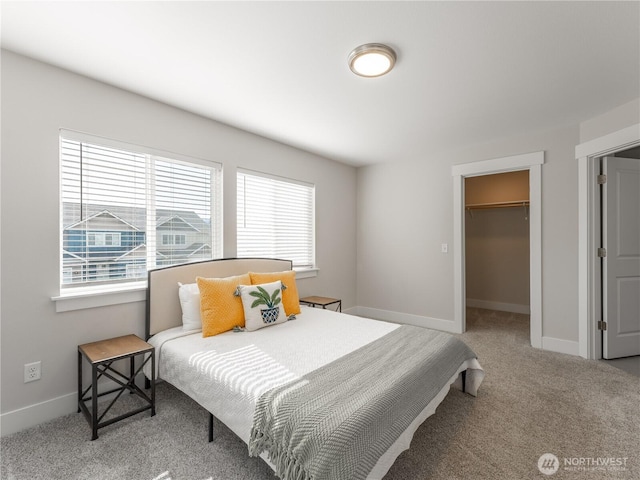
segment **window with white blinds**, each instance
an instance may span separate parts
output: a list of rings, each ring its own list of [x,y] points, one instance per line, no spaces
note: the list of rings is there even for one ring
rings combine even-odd
[[[295,268],[311,268],[315,266],[315,222],[314,213],[315,189],[314,185],[246,170],[238,170],[237,179],[237,256],[242,257],[265,257],[291,260]]]
[[[60,139],[61,196],[61,288],[140,281],[146,280],[148,270],[158,267],[222,257],[221,196],[221,165],[150,151],[143,148],[74,132],[62,131]]]

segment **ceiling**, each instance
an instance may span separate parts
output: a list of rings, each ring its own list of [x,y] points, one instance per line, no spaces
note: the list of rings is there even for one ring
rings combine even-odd
[[[332,2],[205,2],[2,2],[2,47],[233,126],[355,166],[402,160],[424,161],[439,152],[527,132],[575,124],[598,115],[640,96],[640,2]],[[397,51],[398,59],[394,70],[382,78],[364,78],[351,74],[346,57],[354,47],[369,42],[386,43]]]

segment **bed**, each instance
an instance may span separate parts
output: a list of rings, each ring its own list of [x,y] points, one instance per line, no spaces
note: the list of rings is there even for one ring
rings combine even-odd
[[[168,382],[193,399],[210,413],[210,441],[213,415],[248,445],[248,455],[262,457],[279,477],[285,479],[381,479],[402,451],[408,449],[415,431],[443,400],[452,386],[475,396],[484,374],[475,354],[463,342],[451,335],[422,328],[389,323],[300,305],[300,313],[280,323],[253,331],[229,331],[205,338],[201,329],[182,324],[183,308],[177,293],[179,284],[193,284],[197,277],[219,279],[251,272],[286,272],[291,270],[291,261],[270,259],[222,259],[169,267],[150,271],[148,279],[146,337],[156,348],[156,378]]]

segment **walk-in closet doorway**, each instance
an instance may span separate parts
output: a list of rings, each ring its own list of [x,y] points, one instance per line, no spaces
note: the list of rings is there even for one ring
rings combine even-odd
[[[465,277],[467,316],[469,321],[467,329],[480,328],[484,320],[492,320],[490,324],[509,328],[516,323],[529,337],[530,292],[529,169],[510,172],[469,177],[465,178]]]
[[[539,151],[518,155],[456,165],[452,166],[454,234],[453,240],[454,286],[454,330],[458,332],[466,332],[466,316],[465,229],[466,218],[465,185],[466,179],[472,177],[525,170],[528,171],[529,191],[528,223],[529,227],[529,298],[530,308],[529,337],[531,345],[536,348],[543,348],[542,325],[542,253],[541,170],[544,163],[544,151]]]

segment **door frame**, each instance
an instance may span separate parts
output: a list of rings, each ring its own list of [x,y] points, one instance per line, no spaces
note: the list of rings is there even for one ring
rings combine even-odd
[[[454,329],[459,333],[466,331],[466,296],[465,273],[465,209],[464,186],[465,178],[469,177],[523,170],[529,170],[529,187],[530,205],[529,209],[530,261],[530,339],[532,347],[541,348],[542,342],[542,256],[541,247],[542,243],[541,232],[541,168],[544,161],[544,150],[525,154],[474,162],[452,166],[453,188],[454,224],[453,250],[454,258]]]
[[[578,326],[579,356],[589,359],[601,359],[601,335],[598,335],[597,324],[600,307],[600,267],[596,251],[599,245],[599,198],[596,177],[598,173],[598,159],[640,145],[640,123],[578,145],[575,149],[575,157],[578,163],[578,275]]]

